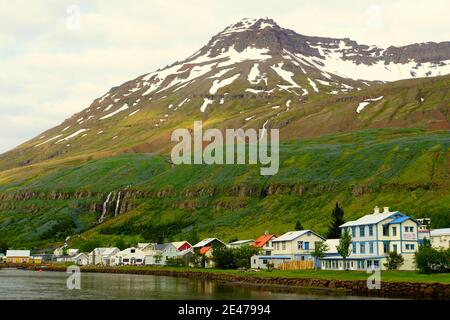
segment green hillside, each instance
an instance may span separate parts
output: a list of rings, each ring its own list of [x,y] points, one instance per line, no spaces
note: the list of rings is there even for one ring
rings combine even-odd
[[[331,210],[337,200],[343,205],[348,220],[370,213],[375,205],[388,207],[416,217],[432,217],[433,227],[450,227],[450,131],[426,132],[419,129],[371,129],[348,133],[336,134],[314,139],[283,142],[280,151],[280,172],[272,177],[261,177],[258,166],[236,165],[190,165],[172,166],[165,156],[148,154],[126,154],[85,162],[77,158],[61,163],[31,167],[26,170],[11,170],[0,173],[0,237],[15,247],[44,247],[64,240],[66,236],[81,235],[72,237],[72,246],[80,246],[88,240],[96,244],[114,245],[120,237],[126,242],[171,240],[213,236],[228,240],[232,238],[255,238],[266,230],[277,234],[292,229],[298,219],[306,227],[321,233],[326,231]],[[102,206],[110,191],[116,201],[108,204],[105,223],[96,223],[102,213]],[[117,206],[117,197],[120,190],[121,198]],[[120,213],[114,217],[116,205]]]

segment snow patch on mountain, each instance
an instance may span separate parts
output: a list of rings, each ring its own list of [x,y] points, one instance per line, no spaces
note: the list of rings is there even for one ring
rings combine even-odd
[[[119,113],[128,109],[129,109],[129,108],[128,104],[126,104],[117,110],[111,113],[100,118],[100,120],[104,120],[114,116]]]
[[[209,93],[213,95],[217,93],[217,91],[221,88],[229,85],[233,83],[240,75],[241,74],[237,74],[229,78],[222,80],[216,80],[214,81],[212,86],[209,91]]]

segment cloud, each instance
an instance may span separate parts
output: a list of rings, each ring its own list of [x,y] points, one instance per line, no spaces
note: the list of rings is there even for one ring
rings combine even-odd
[[[0,2],[0,97],[0,115],[2,124],[0,128],[0,152],[5,151],[61,122],[66,118],[88,106],[94,99],[102,95],[112,87],[186,57],[192,54],[228,25],[244,17],[271,17],[281,25],[303,34],[336,37],[349,37],[359,42],[386,46],[391,44],[398,45],[432,40],[437,42],[446,40],[449,23],[447,17],[447,0],[423,1],[396,0],[392,1],[308,1],[286,0],[281,5],[279,1],[206,0],[154,0],[150,1],[132,0],[126,2],[115,0],[43,0],[39,1],[17,0]],[[80,28],[71,28],[68,24],[74,13],[66,11],[72,4],[80,7]]]

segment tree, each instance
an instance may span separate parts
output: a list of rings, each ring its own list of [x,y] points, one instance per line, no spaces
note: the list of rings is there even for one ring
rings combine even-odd
[[[304,229],[300,221],[297,221],[295,225],[295,231],[299,231],[304,230]]]
[[[446,249],[436,249],[432,247],[429,241],[424,241],[423,245],[420,245],[418,250],[415,254],[414,261],[417,269],[419,273],[429,273],[450,272],[450,248]]]
[[[251,257],[255,255],[259,254],[260,250],[259,248],[256,248],[252,246],[247,245],[239,248],[233,249],[233,253],[237,268],[242,268],[249,269],[251,266]]]
[[[198,233],[198,230],[196,226],[194,226],[186,238],[187,241],[193,245],[194,245],[201,241],[200,240]]]
[[[318,241],[320,242],[316,242],[314,250],[311,254],[315,259],[314,264],[314,268],[316,272],[316,262],[322,260],[329,249],[328,245],[323,241]]]
[[[344,211],[339,205],[339,203],[336,203],[336,205],[332,212],[332,217],[327,236],[328,239],[335,239],[340,238],[341,233],[340,226],[345,223],[344,216]]]
[[[250,260],[252,256],[259,253],[259,249],[249,246],[244,246],[237,248],[231,248],[223,247],[215,248],[213,252],[213,259],[216,268],[223,269],[250,268]]]
[[[116,239],[115,246],[121,250],[124,250],[129,247],[127,245],[123,239],[124,238],[119,238],[117,241]]]
[[[349,255],[350,257],[350,246],[352,242],[352,238],[350,234],[346,229],[341,235],[339,242],[339,245],[336,247],[338,252],[341,257],[342,255],[344,266],[344,270],[347,270],[346,265],[346,260]]]
[[[398,270],[403,263],[404,263],[404,259],[401,254],[399,254],[396,252],[389,252],[388,256],[386,258],[386,263],[384,263],[384,265],[387,269],[388,270]]]
[[[6,240],[0,239],[0,253],[2,253],[6,254],[6,252],[9,248],[9,246]]]
[[[218,247],[214,249],[213,256],[213,260],[215,264],[215,267],[221,269],[236,269],[237,267],[234,254],[233,253],[233,249],[225,247]]]

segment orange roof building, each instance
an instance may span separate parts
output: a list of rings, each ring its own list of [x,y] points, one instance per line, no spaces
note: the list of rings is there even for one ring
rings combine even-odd
[[[252,245],[257,248],[262,248],[271,240],[277,236],[269,234],[264,234],[256,239],[254,244]]]

